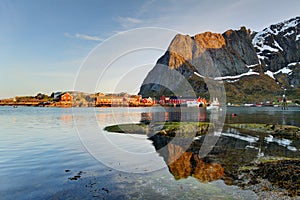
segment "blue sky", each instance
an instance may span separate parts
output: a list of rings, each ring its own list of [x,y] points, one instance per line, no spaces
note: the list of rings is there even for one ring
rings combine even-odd
[[[218,32],[222,33],[228,29],[238,29],[242,26],[258,31],[270,25],[299,15],[300,1],[296,0],[284,1],[269,0],[265,1],[253,0],[219,0],[214,1],[196,0],[178,1],[172,0],[158,1],[160,0],[140,1],[64,0],[1,0],[0,5],[0,67],[1,71],[0,78],[0,98],[11,97],[18,95],[34,95],[40,92],[49,94],[53,91],[73,90],[76,77],[81,65],[92,50],[103,42],[113,39],[114,35],[119,33],[137,28],[150,27],[157,27],[175,30],[173,34],[169,34],[167,39],[165,38],[162,48],[166,48],[176,32],[192,35],[206,31]],[[139,80],[128,84],[131,88],[122,87],[122,89],[131,92],[139,86],[140,82],[155,63],[159,56],[163,54],[163,50],[154,52],[152,51],[144,52],[143,56],[137,55],[138,65],[148,65],[144,70],[139,69]],[[107,74],[101,79],[102,84],[96,89],[105,92],[111,92],[117,78],[112,75],[118,68],[117,64],[111,74]],[[132,65],[128,60],[136,60],[131,56],[121,65]]]

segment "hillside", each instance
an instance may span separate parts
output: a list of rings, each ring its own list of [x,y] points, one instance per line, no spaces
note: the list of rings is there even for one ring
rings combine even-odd
[[[281,98],[284,88],[287,89],[287,93],[293,98],[298,98],[300,86],[300,16],[292,19],[276,24],[270,26],[258,32],[253,32],[242,26],[240,30],[227,30],[223,34],[207,32],[198,34],[194,36],[184,35],[179,34],[175,36],[164,55],[159,59],[153,69],[149,72],[142,85],[139,94],[146,96],[153,96],[158,97],[173,94],[181,96],[202,96],[209,98],[215,84],[219,84],[223,82],[226,92],[227,102],[256,102],[270,100],[274,101]]]

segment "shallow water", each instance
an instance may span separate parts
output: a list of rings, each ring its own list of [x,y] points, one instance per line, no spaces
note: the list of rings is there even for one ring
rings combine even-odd
[[[175,176],[174,171],[180,173],[181,167],[172,167],[173,171],[166,164],[166,154],[157,151],[158,146],[153,145],[154,141],[148,140],[146,136],[111,134],[103,131],[104,126],[122,123],[137,123],[141,120],[141,116],[148,113],[156,119],[165,120],[166,109],[160,107],[154,108],[79,108],[67,109],[63,108],[7,107],[0,107],[0,191],[2,199],[88,199],[95,198],[118,199],[151,199],[155,198],[176,199],[256,199],[256,194],[251,191],[243,190],[235,186],[226,185],[222,179],[216,178],[209,183],[203,182],[192,172],[195,166],[191,168],[191,173],[187,173],[183,177]],[[294,157],[299,157],[300,141],[284,141],[273,138],[260,139],[253,142],[250,137],[254,138],[258,136],[247,136],[232,130],[223,130],[228,134],[221,137],[212,153],[225,156],[229,152],[233,152],[232,155],[237,155],[240,150],[251,155],[243,159],[248,160],[259,155],[277,154]],[[260,110],[256,108],[227,108],[226,122],[232,123],[249,122],[254,123],[258,122],[281,123],[300,126],[299,109],[284,111],[268,108]],[[192,116],[181,111],[179,119],[176,110],[170,110],[168,114],[168,120],[189,120],[210,121],[212,113],[200,111],[193,111]],[[223,168],[227,166],[216,156],[218,162]],[[167,153],[167,157],[171,155],[171,146],[168,145]],[[184,159],[175,165],[181,166],[185,161]],[[236,113],[237,117],[231,117],[231,113]],[[198,151],[196,144],[194,153]],[[217,150],[222,145],[222,151]]]
[[[289,107],[288,110],[283,110],[279,107],[228,107],[227,110],[227,115],[226,122],[229,123],[258,123],[275,124],[292,125],[300,127],[300,107]],[[232,113],[234,113],[238,116],[235,117],[231,117]]]

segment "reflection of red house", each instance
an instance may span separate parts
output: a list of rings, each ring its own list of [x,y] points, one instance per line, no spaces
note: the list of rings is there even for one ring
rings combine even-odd
[[[60,101],[72,101],[73,97],[68,93],[65,93],[60,96]]]

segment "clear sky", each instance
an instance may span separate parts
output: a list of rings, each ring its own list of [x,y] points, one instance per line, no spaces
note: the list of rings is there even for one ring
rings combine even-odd
[[[219,32],[221,33],[229,29],[238,29],[242,26],[258,31],[272,24],[300,15],[300,0],[294,0],[281,1],[275,0],[214,0],[187,0],[183,1],[167,0],[150,0],[146,1],[138,0],[133,1],[76,0],[0,0],[0,7],[0,98],[11,97],[18,95],[34,95],[40,92],[49,94],[53,91],[74,90],[74,81],[82,63],[93,49],[104,41],[110,40],[116,34],[136,28],[149,27],[157,27],[175,30],[174,34],[170,34],[163,44],[166,49],[176,31],[186,34],[192,35],[206,31]],[[142,56],[137,53],[135,58],[131,55],[123,61],[122,65],[132,65],[130,60],[141,60],[133,64],[137,66],[148,65],[144,70],[139,70],[137,80],[127,84],[138,89],[140,82],[154,65],[158,58],[163,54],[163,50],[155,51],[146,51]],[[104,92],[111,92],[113,83],[117,78],[108,72],[101,81],[102,85],[96,88]],[[120,87],[124,90],[134,91],[125,87]]]

